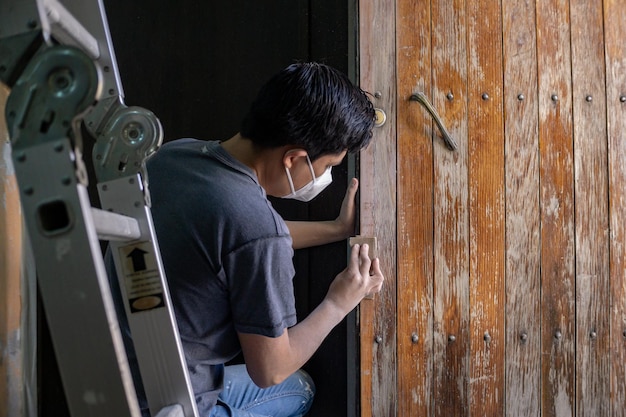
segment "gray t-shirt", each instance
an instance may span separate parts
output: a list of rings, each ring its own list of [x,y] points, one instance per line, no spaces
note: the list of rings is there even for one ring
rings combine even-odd
[[[148,163],[149,185],[154,223],[191,380],[201,415],[206,415],[216,401],[223,384],[223,364],[236,356],[241,350],[236,332],[252,333],[272,337],[280,336],[285,329],[297,323],[292,279],[294,275],[292,241],[285,222],[273,208],[253,171],[230,156],[218,143],[189,139],[182,139],[165,144]]]

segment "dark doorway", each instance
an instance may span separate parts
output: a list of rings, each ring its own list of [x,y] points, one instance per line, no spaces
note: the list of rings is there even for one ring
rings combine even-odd
[[[146,0],[104,0],[108,20],[127,105],[137,105],[153,111],[159,118],[164,128],[166,142],[183,136],[211,140],[229,138],[239,130],[239,123],[250,101],[262,83],[278,70],[295,61],[319,61],[332,65],[355,78],[356,46],[355,0],[339,3],[328,0],[232,1],[219,2]],[[305,368],[317,383],[317,397],[310,415],[328,417],[354,415],[357,402],[355,329],[353,316],[335,329]],[[345,241],[325,246],[296,252],[297,276],[295,280],[298,315],[303,319],[323,298],[332,279],[345,267],[347,251]],[[333,171],[333,184],[324,192],[324,196],[309,204],[281,201],[272,201],[287,220],[325,220],[337,217],[349,175],[354,175],[351,162],[345,160],[343,165]],[[57,395],[60,386],[54,362],[46,353],[40,382],[41,416],[65,416],[63,404]],[[41,352],[51,352],[49,339],[42,339],[40,346]]]

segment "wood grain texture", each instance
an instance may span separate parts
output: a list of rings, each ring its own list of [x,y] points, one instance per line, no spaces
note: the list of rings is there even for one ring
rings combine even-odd
[[[470,339],[471,359],[469,373],[470,414],[495,416],[504,414],[504,358],[505,336],[504,328],[505,290],[505,214],[504,199],[505,191],[503,115],[502,30],[501,1],[477,0],[467,3],[468,61],[468,157],[469,179],[470,275]]]
[[[22,231],[21,208],[17,183],[11,159],[11,153],[7,128],[4,116],[5,103],[10,92],[4,85],[0,84],[0,269],[0,405],[0,417],[20,416],[24,413],[23,345],[26,335],[21,333],[22,307],[21,281],[22,267]]]
[[[470,301],[469,288],[469,234],[468,159],[467,80],[468,73],[466,1],[454,1],[432,2],[432,70],[433,78],[432,101],[459,147],[455,152],[450,152],[442,145],[438,132],[434,132],[434,210],[433,214],[434,230],[434,307],[434,387],[435,415],[467,415],[469,402],[468,381],[470,357],[469,324]]]
[[[610,307],[610,368],[611,416],[620,416],[626,409],[626,347],[626,171],[626,101],[620,97],[626,97],[626,25],[624,19],[626,8],[626,0],[606,0],[604,4],[604,28],[605,50],[608,151],[610,236]]]
[[[396,132],[395,33],[395,2],[390,0],[360,3],[359,17],[360,25],[360,87],[374,95],[373,104],[387,113],[387,121],[382,127],[375,129],[373,141],[360,157],[361,186],[360,201],[360,235],[377,236],[379,248],[380,263],[386,280],[380,293],[372,300],[363,300],[360,306],[361,346],[361,416],[395,416],[397,407],[396,360],[396,210],[397,164]]]
[[[398,176],[397,285],[398,415],[622,416],[626,405],[626,148],[626,0],[500,0],[452,0],[436,1],[398,0],[397,5]],[[415,112],[405,96],[417,91],[425,91],[460,147],[456,152],[446,151],[429,117]],[[417,342],[409,342],[409,333],[418,335]]]
[[[535,2],[525,1],[503,1],[503,46],[506,192],[506,352],[505,356],[506,390],[506,415],[511,417],[540,416],[541,357],[540,298],[541,283],[540,259],[540,229],[538,116]]]
[[[539,116],[541,226],[542,316],[542,416],[573,415],[575,411],[575,257],[573,173],[573,146],[569,4],[567,0],[543,0],[537,3],[537,41]]]
[[[604,62],[603,6],[601,0],[570,0],[571,28],[574,159],[575,222],[576,250],[576,415],[608,416],[610,408],[610,379],[606,377],[610,372],[609,339],[610,324],[608,300],[609,296],[608,183],[605,69],[600,63]]]
[[[431,87],[430,1],[404,1],[397,1],[397,79],[398,98],[397,103],[398,167],[398,229],[397,246],[398,250],[397,273],[398,298],[397,303],[398,347],[398,416],[426,416],[432,414],[433,380],[433,261],[433,126],[429,115],[417,103],[407,100],[414,92],[423,91],[430,95]]]

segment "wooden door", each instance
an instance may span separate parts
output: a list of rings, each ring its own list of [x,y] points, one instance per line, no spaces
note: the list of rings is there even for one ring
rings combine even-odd
[[[626,407],[626,132],[626,0],[368,0],[360,2],[360,86],[373,94],[376,106],[387,113],[387,122],[377,130],[373,144],[361,154],[361,234],[378,236],[381,261],[387,280],[383,291],[373,300],[365,300],[360,306],[361,378],[361,416],[620,416]],[[457,151],[447,150],[429,114],[409,97],[420,90],[429,97],[458,145]]]
[[[22,304],[20,296],[22,284],[22,232],[21,213],[18,190],[10,152],[8,132],[4,116],[5,104],[9,91],[4,84],[0,84],[0,152],[0,308],[0,346],[4,346],[0,352],[0,405],[0,417],[7,417],[11,415],[21,415],[25,412],[24,403],[24,392],[20,390],[24,384],[24,375],[23,370],[25,357],[22,353],[23,344],[22,337],[28,338],[26,332],[23,337],[20,333],[25,330],[22,323]]]

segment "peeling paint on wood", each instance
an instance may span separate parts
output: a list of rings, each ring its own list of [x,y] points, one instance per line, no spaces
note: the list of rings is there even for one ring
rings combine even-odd
[[[569,4],[568,0],[550,0],[537,3],[538,62],[539,84],[538,96],[539,102],[540,185],[540,198],[542,202],[550,202],[548,209],[542,209],[541,220],[542,322],[542,416],[560,415],[574,409],[575,393],[575,297],[572,290],[575,286],[574,269],[574,219],[572,121],[570,35]]]
[[[626,410],[626,260],[626,138],[626,41],[626,25],[624,21],[626,1],[622,0],[604,1],[604,29],[606,76],[606,91],[608,150],[610,237],[609,235],[610,271],[610,303],[612,307],[609,311],[610,319],[610,390],[611,394],[610,415],[616,416]]]
[[[502,415],[504,411],[504,302],[505,279],[504,268],[505,217],[504,206],[504,154],[503,121],[502,26],[501,3],[490,0],[467,2],[468,28],[468,52],[470,57],[468,63],[468,143],[470,259],[470,346],[469,387],[470,415]],[[485,334],[489,334],[490,343],[486,341]]]
[[[468,411],[469,389],[468,375],[470,361],[469,318],[470,310],[469,267],[468,258],[469,254],[468,201],[468,149],[467,82],[468,66],[466,53],[467,47],[467,19],[463,0],[447,2],[431,2],[433,42],[432,47],[433,84],[432,95],[433,105],[438,109],[451,135],[457,140],[458,150],[452,153],[443,147],[437,133],[432,134],[434,147],[434,210],[433,214],[434,270],[433,280],[434,328],[434,351],[433,394],[435,415],[461,415]]]
[[[570,0],[571,26],[573,117],[574,147],[574,170],[576,256],[576,412],[580,415],[608,416],[610,408],[610,379],[605,377],[610,374],[609,335],[609,312],[606,301],[609,297],[609,274],[608,207],[608,185],[605,70],[603,65],[597,65],[604,61],[603,0]]]
[[[505,410],[507,417],[540,416],[541,349],[540,306],[540,241],[539,162],[536,46],[535,3],[527,1],[503,2],[505,125],[506,203],[506,342],[505,369],[506,375]]]
[[[0,405],[0,417],[19,416],[23,415],[23,364],[21,328],[21,315],[22,311],[21,298],[22,224],[18,190],[14,171],[12,167],[10,147],[8,141],[8,134],[4,117],[4,107],[8,94],[8,89],[0,83],[0,218]]]
[[[397,413],[382,414],[384,398],[369,397],[371,407],[363,409],[362,416],[467,416],[471,415],[544,416],[621,416],[626,406],[626,162],[626,0],[500,0],[458,0],[432,1],[400,0],[396,1],[397,82],[397,274],[394,278],[397,286]],[[415,91],[425,91],[460,147],[454,154],[443,148],[429,117],[404,99]],[[361,358],[362,363],[379,358],[370,356]],[[361,174],[371,176],[365,163]],[[394,312],[381,313],[386,319]]]
[[[397,63],[398,78],[406,81],[398,84],[397,130],[398,140],[398,200],[404,203],[398,205],[397,271],[398,289],[397,309],[398,355],[398,386],[397,415],[413,416],[431,415],[433,407],[432,401],[433,383],[432,372],[435,361],[432,354],[433,344],[433,316],[432,311],[433,279],[433,226],[431,221],[433,210],[433,169],[432,126],[428,113],[415,102],[408,101],[414,92],[424,91],[429,97],[431,92],[430,35],[430,12],[428,2],[398,2],[397,47],[401,53]]]
[[[360,157],[361,186],[360,197],[360,235],[377,236],[381,269],[387,279],[380,293],[372,300],[363,300],[359,309],[361,324],[360,340],[361,346],[361,415],[392,416],[397,414],[396,363],[396,236],[396,124],[394,117],[375,130],[373,141]],[[361,3],[359,12],[360,30],[360,87],[372,94],[375,107],[380,108],[387,114],[395,114],[396,85],[395,80],[395,3],[389,0]]]

